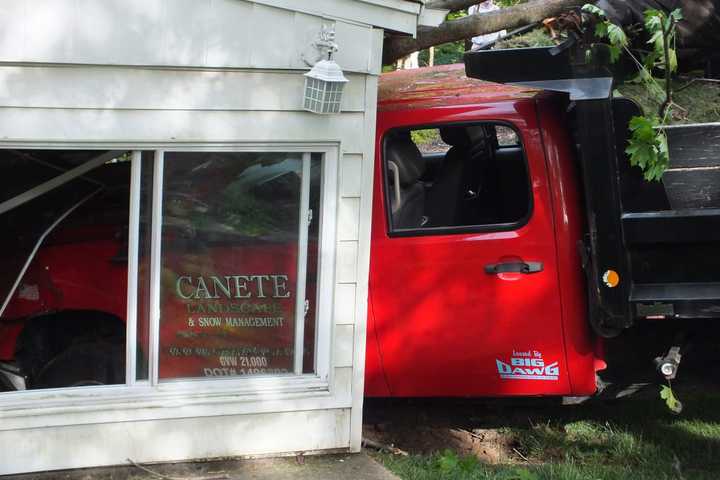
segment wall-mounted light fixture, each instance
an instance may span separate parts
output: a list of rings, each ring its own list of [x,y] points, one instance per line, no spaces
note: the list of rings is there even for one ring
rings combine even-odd
[[[308,111],[320,114],[332,114],[340,112],[344,86],[348,81],[339,65],[332,58],[333,53],[338,50],[338,46],[335,42],[335,30],[324,26],[317,39],[312,45],[320,55],[319,59],[314,65],[305,58],[306,63],[313,65],[312,69],[305,74],[304,99],[303,108]]]

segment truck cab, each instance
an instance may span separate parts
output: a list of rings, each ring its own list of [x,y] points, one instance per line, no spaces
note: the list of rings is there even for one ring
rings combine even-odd
[[[412,397],[548,395],[581,396],[596,392],[596,372],[604,367],[599,343],[588,326],[585,280],[577,245],[581,242],[584,222],[574,158],[564,118],[567,101],[564,96],[534,89],[493,84],[466,77],[462,64],[426,69],[400,71],[382,76],[379,92],[371,256],[366,381],[366,395]]]

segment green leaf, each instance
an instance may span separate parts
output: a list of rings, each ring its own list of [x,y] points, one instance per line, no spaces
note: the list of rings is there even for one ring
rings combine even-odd
[[[658,42],[660,42],[660,46],[662,46],[662,42],[663,34],[661,30],[659,30],[654,33],[653,34],[647,42],[647,44],[654,44],[657,46]]]
[[[631,165],[641,168],[645,179],[649,181],[657,181],[661,179],[669,163],[667,137],[664,131],[657,128],[660,124],[659,119],[652,117],[636,116],[631,119],[629,126],[631,136],[625,151],[628,155]]]
[[[624,47],[628,45],[628,40],[626,35],[622,28],[612,23],[608,23],[607,28],[608,34],[608,38],[612,45],[619,47]]]
[[[592,4],[586,4],[582,7],[582,11],[596,15],[603,18],[606,18],[606,14],[603,10],[596,6]]]
[[[665,400],[666,404],[671,411],[676,414],[680,414],[683,408],[682,404],[675,396],[671,388],[666,385],[662,385],[660,391],[660,395],[661,399]]]
[[[646,30],[650,33],[654,33],[662,30],[662,23],[665,17],[664,13],[658,10],[654,9],[649,9],[644,12],[644,22]]]
[[[676,22],[678,22],[684,19],[684,16],[681,9],[679,8],[674,10],[670,13],[670,17]]]
[[[608,34],[608,26],[609,22],[599,22],[596,26],[595,31],[595,35],[599,38],[606,38]]]
[[[611,63],[616,63],[620,57],[621,53],[622,52],[620,48],[615,46],[608,46],[609,51],[610,55],[610,59]]]
[[[678,68],[678,63],[677,54],[675,49],[670,48],[668,51],[669,55],[669,67],[671,72],[676,72]]]
[[[649,141],[655,137],[655,132],[654,127],[656,126],[654,121],[646,117],[642,116],[633,116],[629,124],[629,127],[634,136],[642,139],[645,141]]]

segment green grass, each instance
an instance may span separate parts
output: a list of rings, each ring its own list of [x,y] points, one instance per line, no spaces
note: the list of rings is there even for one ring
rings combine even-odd
[[[548,35],[544,27],[542,27],[530,31],[524,34],[514,36],[498,40],[493,49],[508,49],[534,47],[542,47],[555,46],[556,42]]]
[[[652,396],[642,399],[538,410],[528,409],[514,412],[508,420],[515,447],[519,453],[513,462],[503,465],[484,465],[473,457],[459,457],[453,452],[447,451],[429,456],[401,456],[379,455],[380,460],[401,478],[410,480],[441,479],[467,480],[472,479],[516,480],[627,479],[720,479],[720,393],[697,392],[681,394],[686,410],[681,416],[672,416],[661,401]]]
[[[674,109],[672,117],[672,124],[693,123],[720,122],[720,83],[696,81],[688,85],[688,80],[675,80],[672,87],[676,90],[673,101],[683,109]],[[651,95],[645,86],[635,83],[624,83],[617,88],[622,95],[631,98],[640,104],[646,114],[657,114],[661,101]],[[662,80],[657,81],[662,85]]]

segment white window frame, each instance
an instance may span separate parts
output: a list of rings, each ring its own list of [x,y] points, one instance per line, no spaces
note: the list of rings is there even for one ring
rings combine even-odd
[[[120,150],[132,152],[129,229],[126,358],[126,383],[122,385],[90,386],[0,393],[0,431],[28,424],[29,417],[35,419],[39,425],[65,425],[94,422],[104,418],[118,418],[118,410],[128,409],[123,414],[129,419],[175,418],[188,415],[188,409],[194,411],[195,416],[351,407],[335,398],[331,357],[334,334],[333,307],[336,250],[339,143],[294,142],[250,143],[154,143],[0,142],[0,149],[17,149]],[[299,374],[297,365],[294,373],[283,375],[263,375],[240,377],[206,377],[158,381],[158,361],[160,308],[159,277],[161,261],[162,189],[164,152],[203,152],[300,153],[309,160],[312,154],[322,154],[322,170],[320,214],[314,213],[319,223],[319,243],[316,311],[315,374]],[[149,380],[136,380],[137,304],[141,171],[141,156],[144,151],[155,151],[153,186],[151,245],[150,344],[148,353]],[[296,333],[301,343],[303,333],[301,325]],[[141,411],[147,406],[151,413]],[[204,408],[209,404],[219,408]],[[24,421],[18,425],[13,420]]]

